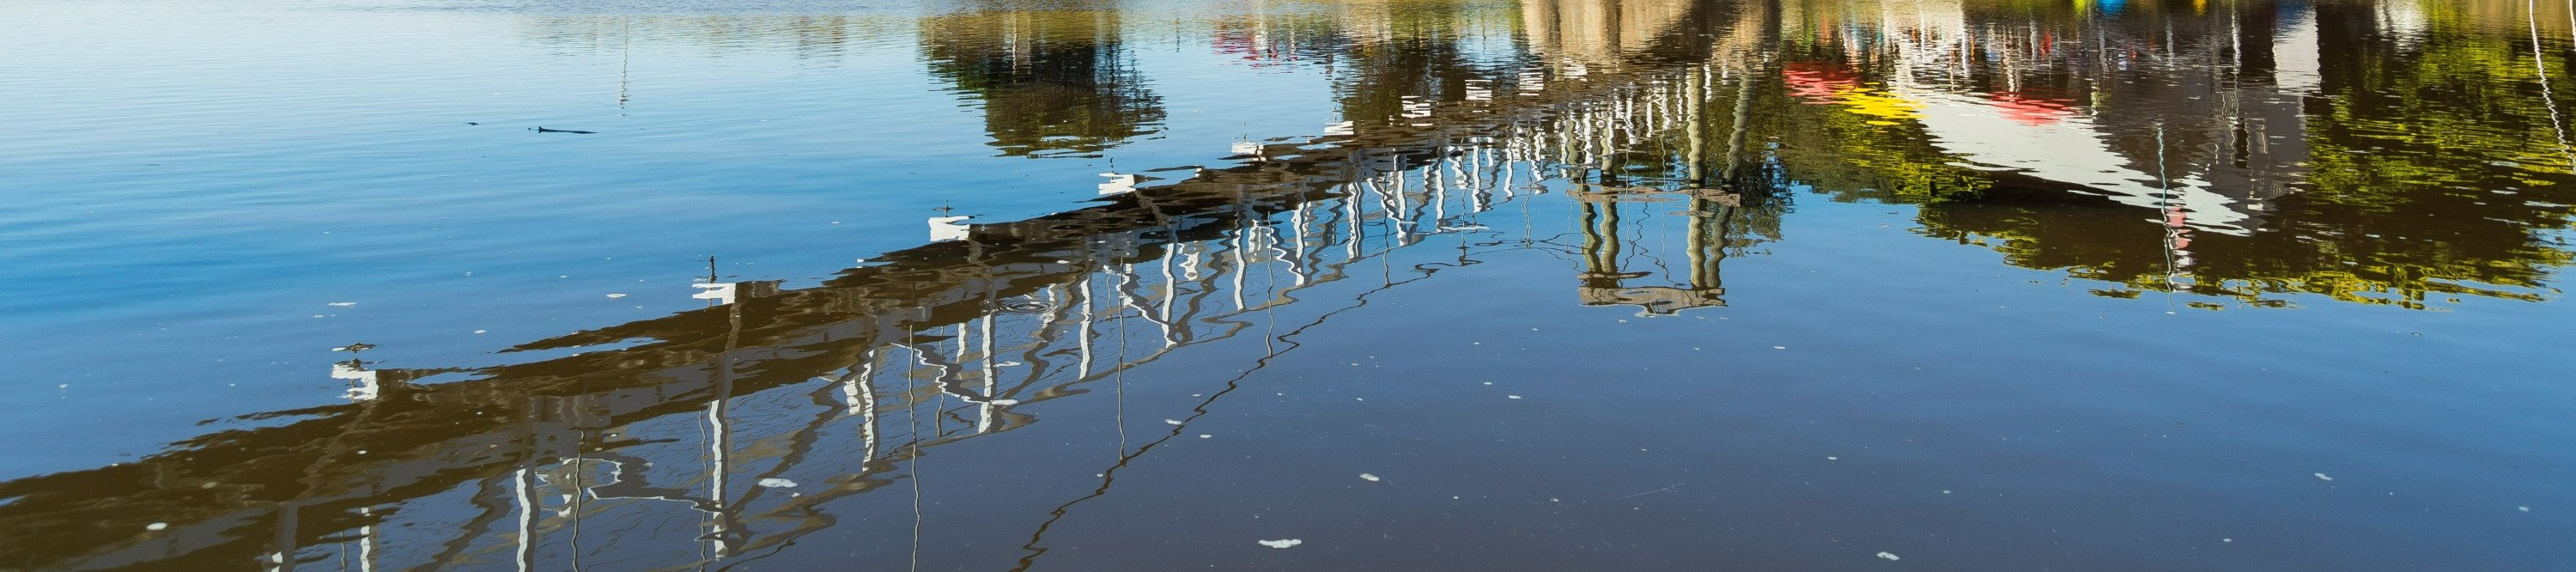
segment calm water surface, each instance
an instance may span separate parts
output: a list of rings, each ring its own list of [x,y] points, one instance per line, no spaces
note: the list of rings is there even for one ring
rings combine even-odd
[[[1488,0],[1286,1],[8,0],[0,11],[0,263],[16,280],[1,305],[0,569],[338,570],[1013,569],[1538,570],[1558,569],[2561,570],[2576,567],[2576,315],[2563,291],[2576,182],[2576,10],[2553,1]]]

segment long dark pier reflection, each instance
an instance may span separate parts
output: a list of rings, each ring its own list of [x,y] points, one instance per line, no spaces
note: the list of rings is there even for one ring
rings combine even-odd
[[[1692,101],[1722,74],[1702,30],[1730,25],[1686,9],[1662,20],[1610,22],[1664,38],[1623,54],[1484,62],[1407,54],[1439,43],[1407,38],[1342,59],[1394,97],[1360,96],[1347,134],[1244,145],[1239,166],[1112,175],[1099,206],[1022,221],[981,224],[946,216],[930,220],[932,243],[879,256],[809,289],[711,280],[696,287],[711,307],[522,344],[512,351],[580,352],[540,361],[469,369],[377,369],[352,359],[332,371],[352,384],[349,404],[256,415],[271,425],[209,434],[132,463],[0,483],[0,530],[14,539],[0,563],[41,568],[341,566],[362,569],[465,565],[553,568],[612,552],[619,561],[691,566],[756,558],[834,522],[826,503],[907,480],[910,462],[935,446],[1032,426],[1029,405],[1085,394],[1091,384],[1186,348],[1250,333],[1283,339],[1302,325],[1276,322],[1285,309],[1311,324],[1357,298],[1298,294],[1367,276],[1358,269],[1442,236],[1459,236],[1456,265],[1493,248],[1549,249],[1586,260],[1580,302],[1635,305],[1654,314],[1719,303],[1718,259],[1776,224],[1777,211],[1723,187],[1688,146],[1640,153],[1647,141],[1699,140],[1713,115]],[[1606,223],[1583,228],[1579,238],[1506,234],[1478,221],[1498,206],[1548,191],[1541,181],[1565,180]],[[1645,218],[1685,226],[1688,264],[1657,287],[1633,235]],[[1399,287],[1439,267],[1379,265],[1378,289]],[[660,523],[614,535],[579,534],[594,521]],[[1662,165],[1663,172],[1604,171],[1612,164]],[[465,379],[419,384],[441,374]]]

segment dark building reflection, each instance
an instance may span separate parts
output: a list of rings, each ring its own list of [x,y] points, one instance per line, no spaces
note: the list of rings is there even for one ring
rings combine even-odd
[[[922,50],[932,73],[981,101],[992,143],[1008,155],[1083,155],[1101,152],[1124,141],[1155,132],[1165,115],[1160,98],[1149,90],[1123,40],[1120,13],[1108,4],[1052,3],[1028,8],[987,1],[965,11],[925,17],[920,26]]]

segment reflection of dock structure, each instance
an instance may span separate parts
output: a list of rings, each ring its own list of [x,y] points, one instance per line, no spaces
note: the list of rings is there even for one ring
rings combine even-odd
[[[75,568],[256,562],[277,570],[334,561],[352,568],[433,563],[540,568],[600,550],[662,563],[720,563],[766,554],[833,522],[823,504],[910,479],[898,470],[933,447],[1034,424],[1027,406],[1070,396],[1183,348],[1265,331],[1254,324],[1321,320],[1334,295],[1296,304],[1300,293],[1319,288],[1385,289],[1412,282],[1384,262],[1436,237],[1492,234],[1479,217],[1542,188],[1536,184],[1610,160],[1645,161],[1643,150],[1678,128],[1703,67],[1641,67],[1528,89],[1489,89],[1478,98],[1436,100],[1405,125],[1365,126],[1303,145],[1264,145],[1261,160],[1147,188],[1120,174],[1101,206],[998,225],[933,220],[942,240],[880,256],[810,289],[777,290],[772,283],[706,281],[693,287],[712,307],[533,342],[513,351],[576,354],[464,372],[345,368],[369,393],[353,403],[268,415],[268,426],[210,434],[136,463],[0,483],[0,529],[20,540],[9,561]],[[1677,296],[1629,286],[1598,298],[1663,312],[1714,303],[1732,197],[1672,180],[1628,180],[1627,198],[1690,204],[1691,264]],[[656,522],[659,532],[580,536],[583,521]],[[1585,250],[1638,239],[1613,226],[1587,231]],[[1557,243],[1525,237],[1480,248],[1552,248]],[[1698,156],[1656,162],[1699,165]],[[1461,258],[1479,249],[1460,239]],[[461,373],[472,378],[420,383]]]
[[[1633,285],[1629,282],[1656,276],[1654,272],[1630,270],[1623,246],[1635,241],[1623,235],[1622,203],[1607,201],[1580,203],[1583,238],[1584,270],[1580,274],[1579,300],[1586,305],[1632,305],[1640,307],[1645,315],[1671,314],[1688,309],[1725,305],[1720,264],[1727,255],[1728,225],[1738,217],[1724,210],[1692,210],[1682,214],[1687,217],[1682,264],[1687,265],[1683,275],[1670,285]],[[1736,207],[1714,206],[1730,210]]]
[[[1707,66],[1692,68],[1674,80],[1642,84],[1617,97],[1565,110],[1560,119],[1594,142],[1574,148],[1598,174],[1596,182],[1574,185],[1568,194],[1578,204],[1583,268],[1579,278],[1578,298],[1585,305],[1635,305],[1646,315],[1672,314],[1686,309],[1725,305],[1720,265],[1744,230],[1736,228],[1747,216],[1742,193],[1700,185],[1730,186],[1733,169],[1707,164],[1713,152],[1711,84],[1720,81]],[[1681,269],[1668,268],[1674,261],[1654,261],[1671,278],[1664,284],[1631,284],[1657,276],[1657,272],[1633,269],[1641,264],[1627,247],[1646,232],[1634,218],[1644,216],[1667,225],[1673,217],[1681,217]],[[1664,161],[1666,153],[1642,153],[1646,163],[1610,150],[1647,148],[1678,133],[1679,166]],[[1721,157],[1741,156],[1742,149],[1730,147]],[[1729,137],[1727,145],[1741,147],[1740,138]],[[1646,180],[1637,180],[1642,169]]]

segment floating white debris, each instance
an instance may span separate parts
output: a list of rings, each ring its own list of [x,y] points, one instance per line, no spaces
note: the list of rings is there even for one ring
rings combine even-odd
[[[354,302],[332,302],[327,305],[338,307],[350,307],[357,304]]]
[[[2232,543],[2232,538],[2222,538],[2222,542],[2225,543]]]
[[[1204,439],[1212,438],[1214,436],[1211,434],[1201,434],[1197,437]]]
[[[1827,460],[1838,460],[1838,456],[1829,456],[1825,458],[1829,459]]]
[[[2323,473],[2314,473],[2314,476],[2318,479],[2322,481],[2332,481],[2333,478]]]
[[[1381,478],[1375,475],[1367,473],[1363,473],[1358,476],[1364,480],[1372,482],[1380,482]]]
[[[2526,506],[2518,506],[2517,508],[2520,512],[2524,512],[2526,513],[2531,511],[2530,507]]]
[[[621,293],[610,293],[605,296],[611,299],[615,299],[622,298],[627,296],[627,294]]]
[[[1179,420],[1175,419],[1167,419],[1163,421],[1170,425],[1178,426],[1183,424],[1183,422]]]
[[[1784,350],[1787,348],[1784,346],[1774,346],[1775,351],[1776,350]]]
[[[761,486],[771,488],[790,488],[798,486],[796,482],[783,478],[764,478],[757,482]]]
[[[1268,540],[1257,540],[1258,544],[1268,547],[1282,549],[1288,548],[1302,544],[1302,540],[1291,538],[1290,539]]]
[[[1004,406],[1020,404],[1020,401],[1013,399],[995,399],[990,401],[991,404]]]
[[[1876,557],[1892,561],[1901,560],[1898,556],[1889,552],[1882,551],[1876,554]]]
[[[1519,395],[1507,395],[1506,398],[1516,400],[1523,399],[1523,397]]]
[[[155,522],[146,525],[145,528],[149,531],[160,531],[168,528],[168,523],[164,522]]]
[[[483,330],[479,329],[472,332],[475,334],[483,334],[487,332],[487,330]]]

